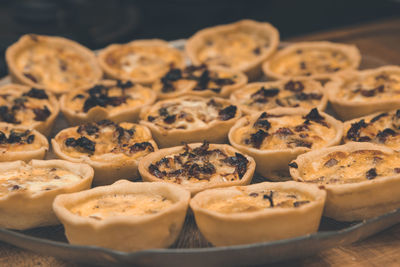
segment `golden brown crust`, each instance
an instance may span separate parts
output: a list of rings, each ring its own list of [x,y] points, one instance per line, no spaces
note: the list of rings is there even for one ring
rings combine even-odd
[[[185,50],[192,63],[198,65],[204,63],[210,65],[221,65],[221,63],[215,63],[202,61],[199,57],[199,50],[208,45],[207,42],[225,35],[233,35],[229,42],[228,39],[224,38],[226,43],[220,48],[230,53],[225,45],[232,45],[228,48],[233,49],[234,34],[245,35],[245,36],[236,36],[250,41],[259,41],[264,40],[266,47],[255,46],[251,48],[253,53],[251,61],[243,62],[238,66],[229,67],[243,72],[248,76],[249,80],[254,80],[261,75],[261,66],[262,62],[269,58],[277,49],[279,42],[279,33],[277,29],[270,24],[265,22],[259,22],[252,20],[242,20],[237,22],[229,24],[216,26],[204,29],[199,31],[189,38],[185,46]],[[235,58],[235,53],[231,53],[231,55],[226,55],[222,60],[227,62]],[[224,51],[219,51],[217,52],[221,53]],[[254,40],[249,37],[254,37]]]
[[[270,241],[295,237],[313,233],[317,231],[324,205],[326,194],[323,190],[319,190],[316,186],[303,184],[293,181],[288,182],[274,183],[267,182],[255,184],[248,186],[233,187],[213,189],[204,191],[198,194],[191,200],[190,205],[194,213],[197,224],[200,230],[207,240],[217,246],[226,246]],[[235,196],[261,191],[263,192],[270,191],[267,201],[270,197],[272,191],[306,194],[310,199],[309,203],[304,204],[297,207],[287,208],[274,207],[252,212],[228,213],[228,214],[206,209],[207,203],[214,201],[229,199],[234,200]]]
[[[52,203],[56,196],[60,194],[80,191],[90,188],[93,176],[93,170],[88,164],[79,164],[61,160],[33,160],[28,163],[21,161],[17,161],[0,163],[1,173],[11,170],[20,170],[25,167],[42,168],[57,168],[70,171],[73,173],[82,177],[80,181],[74,183],[48,190],[37,192],[33,192],[29,190],[14,190],[0,197],[0,207],[2,211],[2,216],[0,216],[0,227],[22,230],[31,228],[58,224],[58,221],[52,209]]]
[[[89,122],[95,122],[106,119],[119,123],[122,122],[137,122],[140,111],[143,106],[153,104],[156,99],[156,92],[136,84],[129,82],[124,82],[109,80],[101,80],[93,88],[92,86],[79,90],[75,90],[67,94],[62,95],[60,99],[60,108],[70,125],[77,125]],[[104,99],[109,99],[104,107]]]
[[[252,179],[255,168],[255,164],[254,159],[246,155],[242,156],[247,160],[246,165],[245,173],[241,173],[242,177],[232,180],[220,181],[216,179],[209,178],[199,179],[193,179],[193,182],[186,179],[184,183],[182,183],[182,179],[174,179],[175,176],[156,177],[155,172],[151,173],[149,169],[151,165],[157,166],[157,162],[168,156],[176,154],[177,155],[186,151],[184,146],[176,146],[178,147],[165,148],[150,154],[143,158],[139,163],[139,171],[141,176],[144,181],[149,181],[153,182],[160,181],[165,181],[165,178],[169,182],[180,184],[186,189],[190,191],[193,196],[197,193],[206,189],[231,186],[236,185],[245,185],[250,183]],[[229,153],[229,156],[235,156],[239,151],[228,145],[222,144],[209,144],[206,150],[219,150],[224,151],[225,154]],[[199,143],[192,144],[187,144],[190,149],[201,147],[203,146]],[[183,177],[188,177],[188,175],[183,173]],[[197,162],[196,160],[189,165],[192,165]],[[179,170],[171,169],[172,172]],[[197,156],[200,160],[200,156]]]
[[[359,51],[355,45],[335,43],[324,41],[318,42],[301,42],[292,44],[289,46],[280,50],[264,63],[262,67],[264,74],[268,77],[274,79],[281,79],[297,77],[318,77],[319,75],[332,74],[339,74],[359,67],[361,60],[361,56]],[[287,66],[280,66],[279,71],[276,69],[279,62],[286,59],[287,60],[295,61]],[[310,65],[316,63],[314,67],[318,70],[310,70],[308,64]],[[317,53],[321,53],[325,52],[329,53],[321,58]],[[305,55],[305,52],[310,53],[308,52],[316,53],[315,55],[311,54]],[[331,61],[335,62],[333,65]],[[332,55],[329,54],[330,51]]]
[[[20,83],[37,88],[45,89],[56,94],[60,94],[75,89],[93,84],[102,78],[102,72],[98,64],[96,58],[93,52],[80,44],[68,39],[60,37],[49,36],[30,34],[25,34],[18,41],[9,47],[6,52],[6,60],[11,77],[14,82]],[[36,61],[53,71],[58,70],[62,75],[70,71],[68,63],[75,63],[74,67],[80,68],[77,73],[71,74],[72,81],[66,82],[51,76],[51,79],[42,84],[41,80],[44,77],[36,77],[33,75],[41,75],[38,73],[33,74],[29,72],[25,73],[21,68],[27,69],[25,67],[35,68],[35,62],[28,63],[23,66],[17,64],[17,58],[24,50],[33,49],[39,46],[44,46],[48,51],[56,50],[56,54],[66,53],[63,58],[56,58],[60,61],[56,63],[53,54],[46,57],[38,57]],[[59,85],[50,85],[51,82],[57,83]],[[38,51],[31,52],[39,56]],[[49,72],[44,69],[43,73]],[[80,78],[75,78],[80,74]],[[79,60],[79,64],[75,62]],[[79,73],[80,71],[84,73]]]
[[[66,235],[70,243],[81,245],[94,245],[126,252],[146,249],[159,248],[165,248],[171,245],[175,241],[179,234],[183,225],[190,197],[189,192],[178,186],[165,183],[151,183],[137,182],[133,183],[124,180],[120,180],[112,185],[99,187],[78,193],[62,195],[56,198],[53,205],[54,212],[63,224],[65,228]],[[112,194],[134,194],[136,193],[146,193],[160,195],[174,201],[173,205],[161,211],[154,214],[139,216],[126,216],[122,215],[113,217],[108,217],[102,220],[82,217],[72,213],[69,209],[75,205],[96,198]]]

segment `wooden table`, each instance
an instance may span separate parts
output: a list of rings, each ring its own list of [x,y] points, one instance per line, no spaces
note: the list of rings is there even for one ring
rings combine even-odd
[[[314,256],[294,261],[276,264],[273,266],[386,266],[400,266],[400,224],[395,226],[365,240],[347,246],[330,249],[322,252]],[[400,19],[391,19],[387,20],[330,31],[292,38],[286,41],[300,41],[329,40],[337,42],[350,43],[356,44],[360,49],[362,54],[376,57],[392,64],[400,65]],[[0,266],[79,266],[79,265],[61,260],[51,257],[40,255],[27,251],[2,243],[0,243]]]

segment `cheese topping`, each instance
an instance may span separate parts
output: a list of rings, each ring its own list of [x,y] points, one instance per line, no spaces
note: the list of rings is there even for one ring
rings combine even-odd
[[[43,144],[37,141],[35,142],[36,135],[32,131],[28,130],[9,127],[0,127],[0,153],[11,152],[24,151],[35,150],[41,148]]]
[[[160,80],[153,84],[153,89],[162,93],[163,94],[167,94],[181,92],[182,94],[190,92],[201,92],[206,90],[210,90],[218,95],[224,87],[227,86],[232,85],[238,82],[239,76],[231,72],[220,70],[211,70],[205,65],[195,66],[191,65],[183,69],[173,68],[163,76]]]
[[[85,57],[82,56],[76,49],[52,42],[41,41],[40,38],[35,38],[36,40],[32,45],[19,52],[15,60],[16,66],[23,74],[26,77],[33,82],[44,86],[53,90],[61,92],[87,85],[93,83],[97,78],[92,66]]]
[[[347,55],[339,50],[324,48],[314,48],[303,48],[281,56],[276,58],[271,61],[271,70],[276,73],[289,76],[307,76],[319,74],[331,74],[351,67],[351,62]]]
[[[249,163],[246,157],[239,153],[233,153],[223,149],[210,149],[208,142],[205,142],[199,147],[194,148],[187,145],[182,149],[182,152],[170,155],[167,156],[149,165],[148,170],[151,174],[160,179],[167,181],[184,185],[194,183],[207,183],[211,182],[216,183],[240,180],[247,171]]]
[[[28,165],[26,165],[16,170],[3,171],[0,175],[0,197],[11,192],[20,192],[24,191],[35,192],[47,191],[57,189],[76,182],[81,181],[82,177],[70,171],[58,168],[33,167]]]
[[[383,71],[378,71],[371,75],[365,75],[367,76],[358,75],[347,80],[338,92],[337,91],[336,97],[340,99],[352,101],[357,102],[357,101],[362,102],[369,101],[373,99],[382,100],[391,100],[400,98],[400,71],[395,72]]]
[[[218,198],[212,199],[203,205],[203,208],[225,214],[240,213],[248,213],[260,211],[272,208],[296,208],[309,203],[313,200],[304,194],[298,192],[290,191],[276,190],[270,189],[272,190],[264,190],[248,192],[242,189],[240,194],[236,194],[231,197]]]
[[[120,216],[139,216],[155,214],[172,206],[175,202],[161,195],[146,193],[138,193],[136,194],[121,194],[105,195],[82,203],[71,208],[71,212],[77,215],[97,220],[101,220],[106,218]]]
[[[300,172],[302,178],[307,182],[311,182],[323,184],[338,184],[353,183],[376,179],[387,176],[400,175],[400,154],[396,152],[392,154],[385,153],[377,150],[357,150],[352,152],[333,152],[329,154],[312,160],[312,162],[307,162],[302,168]]]
[[[326,121],[324,117],[319,114],[317,109],[313,108],[307,116],[295,115],[270,115],[264,112],[254,121],[250,122],[242,127],[237,129],[235,134],[236,142],[240,143],[244,145],[249,145],[255,148],[263,150],[288,149],[292,149],[298,147],[304,147],[312,149],[320,148],[324,146],[336,136],[336,131],[334,127]]]
[[[238,69],[245,67],[252,63],[270,49],[270,41],[268,37],[247,31],[243,30],[235,31],[215,34],[208,36],[204,43],[204,45],[198,50],[197,55],[199,61],[208,65],[214,65]]]
[[[14,90],[10,89],[6,91],[0,92],[0,121],[15,124],[31,127],[34,122],[46,121],[53,111],[53,107],[50,102],[49,97],[44,90],[32,88],[29,92],[23,92],[19,90]]]
[[[116,74],[127,78],[140,79],[145,79],[149,77],[160,77],[167,73],[171,66],[182,66],[183,58],[179,51],[165,45],[156,45],[146,46],[138,44],[132,45],[126,45],[118,46],[118,49],[114,49],[107,54],[105,62]]]
[[[161,128],[168,130],[171,129],[193,129],[205,127],[213,121],[224,121],[229,120],[235,117],[237,110],[236,106],[230,105],[219,100],[215,99],[192,98],[188,97],[177,101],[175,99],[163,102],[158,105],[153,106],[149,112],[147,113],[146,120]]]
[[[155,150],[155,144],[150,135],[143,126],[131,123],[124,123],[116,124],[110,121],[105,120],[95,123],[90,123],[76,127],[63,130],[54,138],[59,145],[62,151],[69,156],[75,158],[90,157],[91,160],[98,161],[110,161],[110,156],[117,155],[123,158],[121,160],[140,158]]]
[[[119,111],[146,104],[152,97],[150,91],[140,86],[136,86],[130,82],[125,82],[117,81],[115,85],[111,86],[107,86],[99,84],[85,91],[76,91],[70,94],[66,103],[66,108],[73,110],[77,113],[86,113],[91,109],[97,106],[107,109],[111,114]]]
[[[280,82],[268,85],[268,83],[262,84],[258,83],[254,84],[250,84],[243,89],[233,93],[234,97],[238,103],[244,105],[253,110],[258,111],[266,110],[278,107],[297,107],[310,108],[318,106],[323,97],[322,86],[314,80],[292,80],[284,83]]]
[[[353,141],[358,142],[369,142],[373,143],[382,144],[391,148],[396,149],[400,149],[400,110],[385,113],[381,113],[377,115],[373,115],[367,116],[359,120],[352,123],[345,128],[345,132],[344,141],[347,142]]]

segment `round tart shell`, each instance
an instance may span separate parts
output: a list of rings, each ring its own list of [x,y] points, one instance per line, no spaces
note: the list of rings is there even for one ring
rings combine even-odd
[[[324,191],[313,185],[308,185],[292,181],[276,183],[266,182],[255,184],[248,186],[222,188],[207,190],[199,193],[190,201],[190,206],[194,213],[197,226],[206,239],[216,246],[228,246],[271,241],[296,237],[313,233],[318,230],[326,195]],[[242,193],[239,189],[244,189],[249,192],[257,190],[288,190],[298,192],[312,196],[313,200],[308,203],[295,208],[281,208],[277,207],[253,212],[234,213],[226,214],[206,209],[204,205],[210,201],[214,200],[230,198]]]
[[[326,189],[327,195],[324,213],[325,216],[341,221],[352,221],[368,219],[391,211],[400,207],[400,174],[391,176],[381,177],[356,183],[336,184],[323,184],[319,187]],[[308,183],[302,177],[300,173],[304,165],[313,160],[320,158],[333,152],[350,152],[360,150],[378,150],[389,154],[396,153],[392,149],[382,146],[369,143],[361,143],[351,142],[344,145],[321,149],[312,151],[299,156],[295,161],[299,168],[290,168],[290,174],[294,180]]]
[[[34,167],[53,167],[68,170],[84,178],[78,182],[70,184],[48,191],[42,191],[38,193],[33,193],[29,191],[18,191],[12,192],[4,196],[0,197],[0,208],[2,212],[2,216],[0,216],[0,227],[22,230],[38,227],[60,224],[52,209],[53,201],[58,194],[76,192],[90,188],[93,176],[93,170],[88,164],[79,164],[61,160],[32,160],[28,164]],[[27,164],[22,161],[7,162],[0,163],[0,168],[2,172],[9,170],[18,169]]]
[[[212,188],[233,186],[236,185],[245,185],[250,183],[252,179],[254,173],[255,167],[255,162],[253,158],[246,155],[244,155],[249,162],[246,172],[240,180],[235,181],[207,183],[199,182],[180,186],[191,192],[192,196],[196,194],[201,191]],[[184,151],[184,146],[178,146],[176,147],[166,148],[153,152],[142,158],[142,159],[139,163],[139,171],[143,181],[155,182],[166,181],[162,179],[158,178],[153,175],[148,171],[148,167],[153,163],[167,156],[180,153]],[[209,144],[209,149],[224,149],[232,153],[239,152],[239,151],[232,147],[228,145],[224,144]],[[188,144],[191,148],[198,147],[202,145],[201,143],[195,143],[191,144]]]
[[[286,149],[280,150],[276,149],[264,150],[258,149],[236,142],[236,130],[244,126],[249,125],[259,117],[261,113],[258,114],[241,118],[231,129],[228,136],[230,144],[241,152],[254,158],[256,162],[256,172],[263,176],[275,181],[281,181],[280,177],[275,175],[273,171],[288,170],[288,164],[299,155],[304,153],[310,151],[310,148],[304,147],[298,147],[291,149]],[[323,112],[319,112],[326,120],[336,131],[335,137],[324,146],[333,146],[339,144],[341,141],[343,133],[343,124],[329,115]],[[275,115],[305,115],[309,113],[309,109],[293,108],[278,108],[268,111],[268,114]]]
[[[66,235],[68,240],[71,244],[84,245],[93,245],[126,252],[140,250],[156,248],[166,248],[173,244],[177,238],[182,228],[184,221],[190,198],[190,193],[177,185],[162,183],[129,182],[125,180],[121,180],[110,186],[104,186],[77,193],[61,195],[54,200],[53,209],[57,216],[64,226]],[[75,205],[101,196],[113,194],[131,194],[133,193],[141,193],[160,194],[176,201],[172,206],[155,214],[139,216],[122,216],[108,217],[102,220],[96,220],[82,217],[73,213],[68,209]]]

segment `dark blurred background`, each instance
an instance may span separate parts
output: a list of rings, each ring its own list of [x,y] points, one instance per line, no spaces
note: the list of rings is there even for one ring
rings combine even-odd
[[[400,17],[400,0],[58,0],[0,0],[0,49],[2,55],[0,59],[0,76],[4,76],[7,72],[4,62],[4,52],[7,46],[16,41],[19,36],[26,33],[32,33],[64,36],[75,40],[93,49],[101,48],[111,43],[127,42],[134,39],[149,38],[159,38],[171,40],[189,37],[198,30],[208,26],[231,22],[244,18],[248,18],[270,22],[280,30],[282,39],[313,32],[387,18]]]

